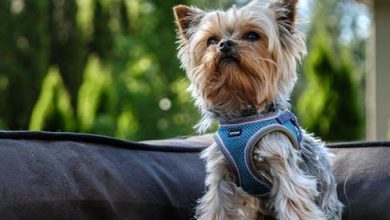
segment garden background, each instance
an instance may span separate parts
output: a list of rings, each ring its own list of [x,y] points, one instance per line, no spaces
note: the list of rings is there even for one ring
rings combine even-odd
[[[178,4],[189,4],[204,8],[227,7],[233,3],[239,5],[246,4],[245,0],[228,1],[184,0],[43,0],[36,1],[19,0],[1,0],[0,5],[0,129],[13,130],[37,130],[83,132],[101,134],[134,140],[154,139],[196,134],[192,128],[200,118],[186,89],[188,83],[176,57],[175,28],[172,7]],[[364,139],[364,98],[366,67],[366,50],[371,14],[363,5],[348,0],[340,1],[334,0],[320,1],[302,0],[300,12],[304,22],[301,28],[307,33],[308,55],[299,69],[300,80],[293,94],[292,102],[303,126],[327,141]]]

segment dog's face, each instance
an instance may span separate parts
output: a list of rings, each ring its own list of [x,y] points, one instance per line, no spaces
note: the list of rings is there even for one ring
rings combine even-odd
[[[174,11],[178,26],[179,44],[179,58],[191,82],[190,90],[195,98],[199,107],[203,110],[210,111],[220,116],[233,117],[243,116],[251,110],[259,111],[272,102],[286,102],[296,81],[296,62],[305,51],[303,39],[296,27],[296,0],[281,0],[272,2],[269,6],[265,6],[258,1],[254,1],[242,8],[233,7],[225,11],[214,11],[206,12],[196,8],[184,6],[175,6]]]

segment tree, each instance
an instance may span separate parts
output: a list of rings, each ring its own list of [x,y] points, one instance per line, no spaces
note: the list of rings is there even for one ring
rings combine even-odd
[[[0,129],[31,129],[38,130],[87,132],[96,133],[137,140],[144,139],[169,137],[194,133],[192,127],[200,119],[187,90],[188,83],[176,57],[175,28],[172,7],[177,4],[193,4],[203,8],[224,7],[234,2],[244,5],[244,1],[223,0],[219,1],[189,0],[164,0],[51,0],[33,1],[5,0],[0,3]],[[347,64],[344,71],[350,71]]]
[[[49,35],[47,31],[50,5],[48,1],[0,1],[0,47],[0,109],[1,121],[0,125],[8,129],[16,129],[27,128],[29,118],[36,100],[39,94],[41,83],[47,70],[50,61],[49,57],[50,45]]]
[[[50,55],[50,64],[58,66],[61,77],[60,84],[58,79],[55,85],[63,85],[64,89],[70,94],[71,106],[69,113],[75,123],[71,131],[92,132],[125,138],[138,139],[158,138],[189,134],[193,132],[192,127],[197,121],[197,114],[186,91],[187,83],[184,79],[186,75],[179,68],[179,63],[176,57],[175,30],[172,8],[176,1],[162,1],[88,0],[65,0],[62,5],[53,5],[53,17],[49,18],[54,38],[51,42]],[[54,87],[45,82],[42,86],[41,95],[34,109],[34,113],[39,112],[46,112],[46,114],[33,114],[30,123],[30,128],[46,130],[68,130],[70,127],[62,127],[60,109],[50,107],[54,103],[46,99],[62,94],[55,89],[47,89]],[[44,82],[53,80],[51,74],[47,74]],[[50,109],[50,111],[42,111],[42,109]]]
[[[332,26],[328,29],[320,12],[311,30],[310,46],[310,52],[304,63],[304,72],[307,84],[307,88],[305,89],[298,102],[297,111],[302,123],[305,128],[326,140],[355,140],[362,137],[363,126],[362,111],[359,101],[357,82],[355,71],[348,49],[334,42],[338,40],[337,34],[332,37],[331,33],[340,33],[339,29]],[[320,2],[317,6],[323,6]]]

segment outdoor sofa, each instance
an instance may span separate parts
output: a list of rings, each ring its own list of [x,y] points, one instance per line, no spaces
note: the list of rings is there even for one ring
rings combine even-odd
[[[199,158],[199,154],[212,140],[212,135],[176,138],[164,140],[133,142],[102,136],[87,134],[14,131],[1,131],[0,136],[0,219],[10,220],[17,219],[35,220],[46,219],[60,220],[87,219],[95,220],[104,219],[129,219],[133,220],[166,219],[193,219],[195,203],[204,191],[204,163]],[[386,220],[390,219],[390,142],[353,142],[351,143],[337,143],[329,144],[330,151],[334,153],[334,170],[338,183],[338,194],[345,206],[343,219],[360,220]]]

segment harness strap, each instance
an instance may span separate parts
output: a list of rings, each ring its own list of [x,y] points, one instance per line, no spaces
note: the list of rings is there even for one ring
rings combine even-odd
[[[277,110],[278,111],[255,117],[250,117],[238,120],[226,122],[221,122],[220,126],[214,138],[227,160],[236,179],[236,184],[244,189],[245,191],[254,196],[264,196],[268,195],[271,189],[271,179],[262,172],[258,172],[253,162],[253,149],[258,141],[268,134],[275,132],[281,132],[287,136],[295,148],[299,150],[302,138],[302,134],[296,117],[290,112]]]

